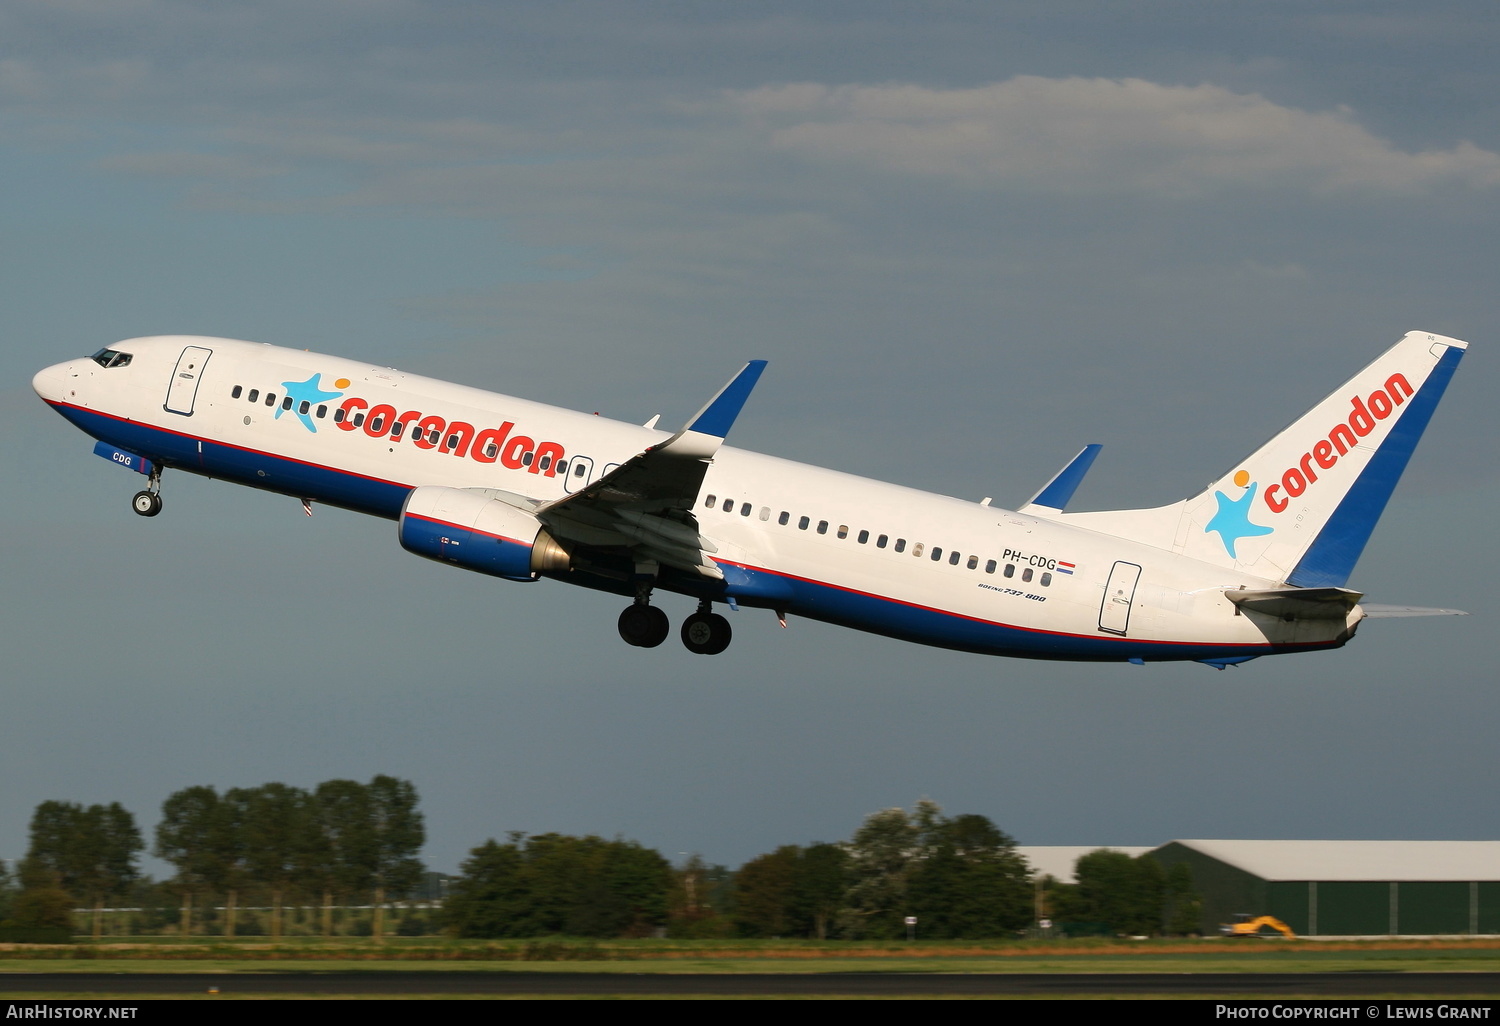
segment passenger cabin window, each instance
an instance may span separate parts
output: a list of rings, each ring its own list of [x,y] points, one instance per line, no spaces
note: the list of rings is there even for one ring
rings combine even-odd
[[[762,507],[759,513],[759,520],[763,521],[769,521],[771,512],[770,507]]]
[[[869,537],[869,530],[861,530],[857,538],[858,544],[867,544]]]
[[[900,553],[904,551],[906,546],[906,540],[903,538],[898,538],[895,543],[894,548],[895,552]]]
[[[1021,580],[1026,583],[1029,583],[1033,578],[1033,568],[1028,567],[1023,570]]]
[[[545,471],[548,469],[552,461],[550,454],[542,457],[538,464],[541,471]]]
[[[382,416],[377,416],[371,419],[369,431],[373,434],[378,434],[384,429],[384,421]]]
[[[966,564],[968,569],[973,570],[977,568],[978,564],[978,557],[971,555]]]
[[[497,455],[499,450],[498,445],[492,442],[488,444],[485,451],[488,458],[493,460]]]
[[[716,496],[710,493],[706,498],[705,506],[711,509],[715,507],[716,503]]]
[[[251,403],[257,402],[259,398],[259,389],[251,389],[247,396],[247,401]]]
[[[912,549],[914,557],[920,558],[923,555],[924,543],[918,542],[914,544]]]
[[[784,526],[788,524],[790,519],[790,515],[788,511],[782,511],[779,515],[778,520],[778,524]]]
[[[568,461],[561,459],[557,459],[555,466],[555,474],[566,477],[568,469]]]
[[[535,453],[528,450],[523,456],[522,461],[523,466],[530,467],[534,461]],[[450,443],[449,448],[456,448],[458,436],[452,436],[449,440]]]
[[[292,408],[294,400],[290,395],[284,397],[282,403],[282,410],[288,411]]]
[[[987,574],[991,574],[995,573],[997,566],[997,562],[992,559],[986,562],[985,571]]]
[[[304,415],[308,414],[311,407],[310,401],[305,400],[300,403],[298,410],[299,414]]]
[[[727,498],[723,500],[722,510],[726,512],[732,512],[734,507],[734,500]]]
[[[886,548],[888,541],[888,536],[883,534],[876,539],[876,547],[882,549]]]
[[[839,525],[837,532],[837,537],[840,539],[846,539],[850,530],[847,525]]]
[[[236,399],[240,398],[243,392],[243,387],[240,385],[235,385],[232,391],[232,398]]]
[[[1015,565],[1007,563],[1003,573],[1004,578],[1013,578],[1015,571]]]
[[[961,559],[961,553],[957,550],[955,550],[950,553],[949,561],[950,565],[958,565]]]
[[[316,413],[317,418],[322,419],[326,419],[327,409],[328,409],[326,405],[318,405]]]
[[[1052,574],[1049,572],[1045,572],[1041,574],[1039,584],[1044,587],[1049,587],[1052,580]]]
[[[740,514],[743,517],[749,517],[752,510],[752,506],[749,502],[745,502],[741,505]]]
[[[346,408],[340,407],[335,411],[334,418],[335,423],[342,423],[346,420],[347,413]]]
[[[826,534],[829,526],[828,521],[819,521],[817,528],[817,533],[821,535]]]
[[[942,556],[943,551],[942,547],[932,546],[930,557],[932,561],[940,561]]]
[[[807,530],[810,523],[810,518],[806,516],[799,517],[798,528],[800,530]]]
[[[276,404],[276,394],[268,392],[266,394],[264,402],[267,407],[274,407]]]

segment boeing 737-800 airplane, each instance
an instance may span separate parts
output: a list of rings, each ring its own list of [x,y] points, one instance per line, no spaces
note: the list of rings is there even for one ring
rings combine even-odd
[[[731,641],[729,621],[711,609],[716,602],[808,617],[900,639],[977,653],[1074,660],[1197,660],[1220,668],[1263,655],[1342,647],[1365,616],[1453,612],[1364,605],[1345,584],[1467,344],[1415,331],[1197,496],[1160,508],[1071,514],[1063,510],[1100,446],[1089,446],[1016,513],[722,446],[765,365],[751,361],[676,434],[563,409],[324,355],[214,337],[166,336],[133,339],[36,374],[33,389],[64,417],[98,440],[95,453],[148,477],[134,511],[155,517],[166,467],[222,478],[299,498],[394,519],[402,546],[419,555],[516,582],[549,578],[631,596],[617,626],[630,645],[656,647],[671,631],[666,614],[650,600],[658,589],[698,600],[680,633],[690,651],[716,655]]]

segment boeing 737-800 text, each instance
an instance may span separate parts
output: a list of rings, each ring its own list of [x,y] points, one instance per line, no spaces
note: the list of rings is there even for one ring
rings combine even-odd
[[[54,409],[97,441],[96,453],[148,477],[133,506],[144,517],[159,513],[162,472],[170,467],[298,497],[396,520],[400,545],[419,555],[516,582],[549,578],[630,596],[617,626],[625,642],[656,647],[670,631],[667,615],[650,601],[657,590],[690,596],[699,606],[682,624],[682,641],[697,654],[723,652],[732,632],[714,602],[807,617],[914,642],[985,654],[1076,660],[1197,660],[1220,668],[1263,655],[1340,647],[1366,616],[1453,612],[1364,605],[1346,581],[1465,350],[1466,342],[1414,331],[1196,497],[1153,509],[1068,513],[1063,510],[1100,447],[1089,445],[1029,502],[1013,512],[731,448],[722,444],[766,364],[751,361],[676,434],[558,408],[334,357],[239,341],[185,335],[133,339],[37,373],[33,388]]]

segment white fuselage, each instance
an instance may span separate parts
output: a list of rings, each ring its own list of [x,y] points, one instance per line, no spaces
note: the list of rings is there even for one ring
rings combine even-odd
[[[727,447],[714,457],[692,511],[716,563],[774,577],[786,586],[771,598],[749,594],[738,601],[919,642],[986,653],[1072,659],[1226,659],[1342,645],[1363,613],[1355,606],[1346,620],[1288,621],[1238,614],[1225,589],[1273,587],[1275,583],[1155,547],[1055,521]],[[563,497],[668,437],[665,432],[330,356],[239,341],[172,335],[118,344],[131,358],[128,366],[107,368],[83,358],[38,373],[34,387],[59,412],[94,437],[164,465],[395,519],[410,489],[425,485],[502,490],[545,502]],[[704,584],[664,575],[658,586],[704,597]],[[604,578],[576,582],[627,594],[629,588]],[[188,372],[185,352],[204,353]]]

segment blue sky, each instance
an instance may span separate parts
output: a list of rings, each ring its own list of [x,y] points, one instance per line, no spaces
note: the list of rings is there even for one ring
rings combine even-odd
[[[429,818],[429,862],[451,871],[469,847],[510,830],[614,834],[731,865],[782,844],[847,837],[867,812],[929,796],[952,812],[982,812],[1026,844],[1150,844],[1178,837],[1494,838],[1493,738],[1500,710],[1487,655],[1497,423],[1493,410],[1500,126],[1493,116],[1499,17],[1490,3],[771,4],[251,3],[15,1],[0,9],[0,421],[7,435],[3,611],[7,716],[0,718],[0,858],[22,855],[29,812],[40,800],[122,801],[148,829],[171,790],[391,774],[415,781]],[[615,599],[554,585],[516,586],[434,566],[401,552],[391,524],[172,474],[156,521],[127,512],[136,480],[90,455],[88,440],[43,408],[27,387],[35,369],[133,335],[174,331],[240,337],[356,357],[624,419],[681,421],[749,357],[771,362],[732,439],[741,446],[950,494],[1019,504],[1087,441],[1107,444],[1074,508],[1154,505],[1196,491],[1413,327],[1474,343],[1351,583],[1379,601],[1469,608],[1468,619],[1370,622],[1342,653],[1261,660],[1221,674],[1200,666],[1071,666],[961,656],[745,611],[723,657],[628,649],[614,636]]]

